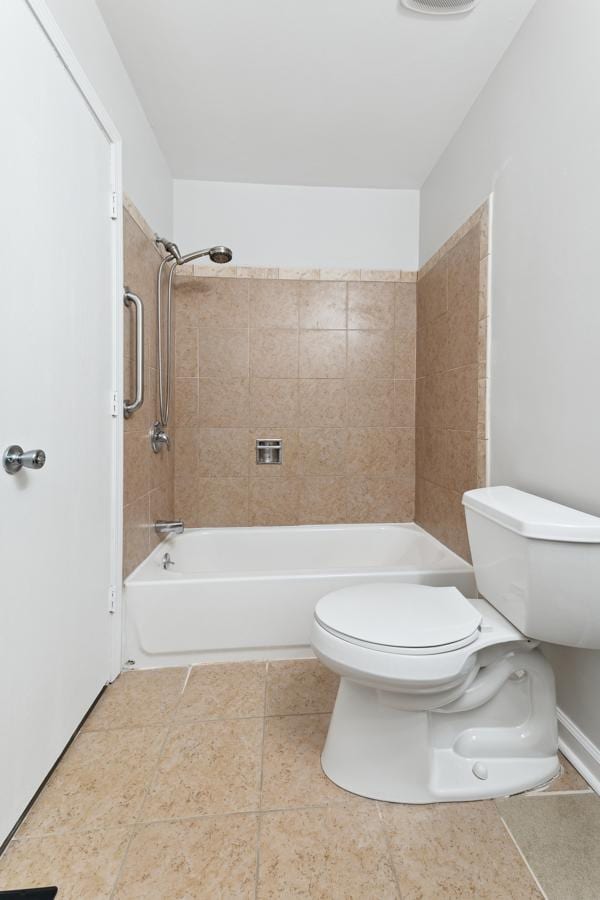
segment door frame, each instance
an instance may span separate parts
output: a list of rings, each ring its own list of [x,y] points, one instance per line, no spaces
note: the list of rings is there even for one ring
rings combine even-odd
[[[111,534],[111,568],[106,598],[106,610],[111,619],[110,644],[107,648],[109,681],[115,680],[121,669],[123,629],[122,589],[123,527],[122,519],[123,497],[123,236],[122,141],[119,133],[44,0],[24,0],[67,71],[107,139],[111,157],[111,185],[107,193],[106,213],[112,227],[112,295],[111,299],[113,344],[112,377],[112,395],[106,398],[106,408],[97,412],[100,416],[105,415],[112,424]]]

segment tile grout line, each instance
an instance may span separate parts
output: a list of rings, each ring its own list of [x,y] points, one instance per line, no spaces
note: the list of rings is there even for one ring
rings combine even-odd
[[[499,810],[498,810],[502,823],[512,842],[516,848],[525,865],[544,900],[549,900],[536,875],[511,831]]]
[[[402,892],[400,886],[399,877],[394,860],[391,846],[390,837],[384,822],[382,809],[382,805],[380,801],[375,801],[376,809],[387,852],[397,890],[399,900],[402,900]]]
[[[269,673],[269,661],[265,661],[265,678],[263,708],[263,715],[262,719],[263,723],[261,748],[260,769],[258,800],[259,810],[262,806],[262,798],[264,767],[265,734],[266,730],[266,716],[268,689]],[[256,848],[255,892],[255,900],[258,900],[259,879],[260,871],[260,846],[262,818],[260,814],[257,817]]]
[[[140,821],[145,803],[156,777],[164,749],[171,731],[172,724],[175,720],[176,712],[191,674],[191,666],[188,666],[185,679],[177,700],[170,713],[166,718],[164,723],[165,733],[163,740],[157,753],[155,766],[149,775],[147,783],[142,796],[137,815],[131,827],[131,831],[123,857],[116,876],[110,896],[110,900],[113,900],[120,879],[123,872],[130,848],[134,838],[141,829],[146,823]]]

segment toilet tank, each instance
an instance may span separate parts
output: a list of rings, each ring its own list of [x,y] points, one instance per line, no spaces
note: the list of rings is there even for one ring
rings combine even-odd
[[[476,582],[479,593],[525,635],[532,639],[569,646],[592,649],[600,649],[600,518],[590,515],[506,486],[497,486],[464,493],[463,501]]]

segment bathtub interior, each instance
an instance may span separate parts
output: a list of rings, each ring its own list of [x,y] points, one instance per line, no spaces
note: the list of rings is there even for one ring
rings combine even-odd
[[[355,584],[399,582],[455,586],[467,596],[475,596],[475,583],[471,566],[414,523],[377,525],[303,526],[246,528],[192,529],[180,536],[172,536],[155,549],[124,583],[125,621],[124,663],[129,667],[142,668],[225,660],[298,658],[311,655],[310,632],[315,604],[325,593]],[[168,553],[174,565],[162,568],[163,554]]]

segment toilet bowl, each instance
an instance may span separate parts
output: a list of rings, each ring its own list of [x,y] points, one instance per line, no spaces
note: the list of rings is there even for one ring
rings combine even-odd
[[[333,782],[356,794],[385,801],[415,803],[488,799],[535,788],[558,774],[556,705],[553,670],[538,648],[540,638],[590,647],[600,645],[600,614],[593,603],[600,580],[600,520],[508,488],[490,488],[464,495],[476,581],[486,584],[487,599],[467,599],[455,588],[393,583],[354,586],[327,594],[316,604],[311,643],[318,658],[342,678],[322,755],[323,770]],[[585,578],[577,577],[585,557]],[[526,623],[527,633],[515,623]]]

